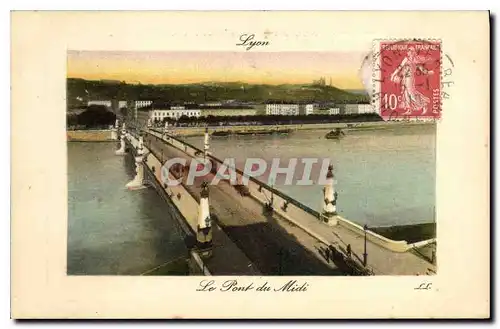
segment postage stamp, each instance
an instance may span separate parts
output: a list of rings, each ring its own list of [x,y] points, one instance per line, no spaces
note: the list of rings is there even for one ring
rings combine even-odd
[[[441,99],[441,40],[375,40],[374,45],[374,51],[372,71],[373,94],[372,104],[381,117],[385,120],[415,120],[435,120],[441,117],[442,104]]]

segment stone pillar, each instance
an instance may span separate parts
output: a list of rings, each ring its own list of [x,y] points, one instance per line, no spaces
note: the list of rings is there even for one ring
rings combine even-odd
[[[118,119],[115,120],[115,124],[114,127],[110,130],[112,130],[111,133],[111,139],[114,140],[118,140],[118,132],[119,124]]]
[[[204,158],[206,158],[209,153],[209,139],[208,128],[205,129],[204,140]]]
[[[144,152],[144,139],[142,133],[139,137],[138,152],[139,153],[142,155]]]
[[[169,132],[169,125],[168,121],[165,122],[164,131],[164,135],[167,135]]]
[[[125,146],[126,131],[125,131],[123,127],[121,133],[120,138],[120,148],[117,150],[115,152],[116,155],[124,155],[125,153]],[[124,128],[125,124],[123,124],[123,126]]]
[[[126,187],[131,190],[143,188],[144,186],[144,171],[143,156],[144,152],[143,145],[143,137],[142,135],[139,137],[139,141],[137,149],[137,156],[135,157],[136,173],[134,179],[130,182],[126,184]]]
[[[205,182],[203,182],[201,191],[200,196],[200,202],[198,212],[197,237],[197,247],[201,256],[206,257],[210,257],[212,254],[212,229],[210,213],[209,208],[209,201],[208,184]]]
[[[337,218],[336,201],[337,203],[337,193],[334,188],[334,184],[333,165],[329,165],[326,177],[326,182],[325,186],[323,190],[324,195],[323,199],[323,203],[322,218],[327,224],[332,226],[336,225],[338,221]]]

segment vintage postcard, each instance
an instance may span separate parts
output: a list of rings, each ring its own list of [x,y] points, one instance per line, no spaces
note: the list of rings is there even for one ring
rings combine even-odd
[[[24,131],[23,135],[13,134],[12,298],[14,318],[486,318],[490,317],[489,250],[489,17],[487,12],[83,12],[20,12],[12,14],[12,131]]]

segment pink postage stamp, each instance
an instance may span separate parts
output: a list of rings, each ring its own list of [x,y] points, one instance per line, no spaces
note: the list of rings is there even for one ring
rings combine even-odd
[[[441,118],[441,42],[436,40],[429,41],[425,40],[377,40],[374,44],[374,61],[372,78],[373,84],[373,93],[372,104],[384,120],[418,119],[423,120],[433,120]]]

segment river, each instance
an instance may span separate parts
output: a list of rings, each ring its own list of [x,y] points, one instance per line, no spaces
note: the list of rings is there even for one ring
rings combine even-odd
[[[131,155],[117,156],[113,153],[117,147],[117,143],[68,142],[68,238],[67,273],[71,275],[106,275],[173,274],[178,275],[187,274],[184,258],[187,254],[187,250],[176,222],[170,216],[169,208],[153,188],[129,191],[125,188],[125,184],[133,178],[135,171]]]
[[[282,160],[280,167],[286,166],[287,160],[291,158],[330,158],[335,168],[336,188],[338,192],[337,208],[340,215],[361,225],[367,224],[372,227],[429,223],[434,221],[435,199],[436,143],[436,125],[417,125],[413,126],[396,126],[379,129],[351,131],[341,140],[328,140],[323,137],[327,131],[323,130],[296,131],[287,136],[246,136],[212,137],[209,148],[213,154],[221,159],[232,157],[236,159],[236,163],[241,170],[247,157],[259,157],[270,163],[272,158],[278,158]],[[322,186],[314,185],[305,186],[284,184],[284,180],[277,179],[274,187],[316,210],[320,210],[322,201]],[[185,137],[186,141],[201,148],[203,144],[203,137]],[[313,167],[312,177],[319,174],[319,167]],[[298,178],[302,177],[302,173],[298,169]]]

